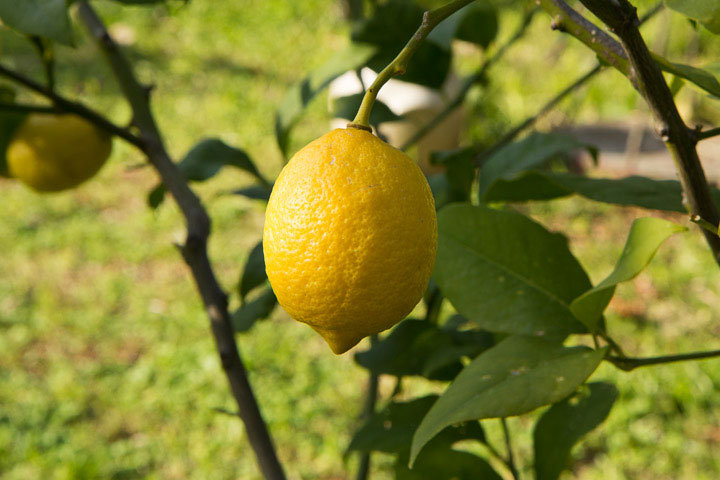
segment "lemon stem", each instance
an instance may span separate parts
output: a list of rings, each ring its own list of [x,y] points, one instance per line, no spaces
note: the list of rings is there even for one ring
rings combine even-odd
[[[393,61],[382,70],[365,93],[360,107],[353,121],[349,123],[348,127],[370,130],[369,122],[371,111],[380,88],[394,76],[404,74],[411,58],[421,43],[438,24],[451,15],[475,0],[455,0],[445,5],[424,13],[422,23],[415,33]]]

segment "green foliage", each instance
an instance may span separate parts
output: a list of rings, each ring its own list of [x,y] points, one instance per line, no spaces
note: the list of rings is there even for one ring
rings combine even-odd
[[[7,177],[9,174],[7,165],[6,152],[9,144],[15,131],[25,119],[26,115],[21,113],[17,113],[6,111],[0,111],[0,176]]]
[[[244,151],[230,146],[218,139],[205,139],[196,144],[183,158],[179,163],[178,166],[188,180],[194,182],[200,182],[205,181],[217,174],[223,166],[231,166],[247,172],[252,175],[265,186],[269,185],[249,157]],[[163,185],[159,184],[149,193],[147,205],[156,208],[163,202],[165,190]]]
[[[669,8],[677,11],[701,23],[709,30],[716,34],[720,34],[720,4],[714,0],[665,0],[665,5]]]
[[[292,128],[300,118],[303,112],[313,98],[319,94],[330,82],[347,71],[357,69],[366,63],[376,51],[375,47],[369,45],[351,44],[343,50],[339,51],[322,65],[311,73],[299,83],[288,90],[282,103],[276,114],[275,123],[275,131],[276,139],[281,151],[286,158],[288,157],[289,137]]]
[[[706,91],[715,97],[720,98],[720,83],[716,77],[711,72],[695,67],[687,65],[671,62],[658,55],[653,55],[654,59],[666,73],[670,73],[684,79]]]
[[[355,354],[356,362],[376,375],[385,374],[401,377],[408,376],[422,376],[430,379],[450,381],[462,370],[462,359],[466,357],[473,358],[493,344],[492,336],[484,332],[474,331],[458,331],[453,322],[441,328],[427,321],[407,319],[394,328],[389,335],[376,343],[368,350]]]
[[[619,283],[628,281],[638,275],[649,263],[662,243],[675,233],[688,230],[684,227],[660,218],[645,217],[634,221],[622,253],[612,273],[596,286],[572,301],[570,308],[574,315],[593,332],[597,330],[598,322],[603,312],[609,303],[615,291],[615,287]]]
[[[598,151],[595,147],[579,142],[567,135],[553,134],[545,134],[534,132],[525,138],[507,145],[491,155],[483,165],[481,170],[479,188],[480,198],[484,200],[486,192],[496,181],[513,179],[519,173],[545,164],[561,155],[580,149],[586,149],[596,160]]]
[[[597,367],[606,353],[606,349],[594,350],[584,347],[565,348],[560,344],[534,337],[520,336],[511,336],[474,359],[455,379],[426,415],[414,435],[411,450],[411,461],[417,458],[424,445],[446,427],[455,423],[469,420],[513,416],[529,412],[537,408],[563,399],[584,382]]]
[[[68,16],[66,0],[0,0],[0,18],[4,24],[22,33],[44,37],[71,46],[73,42],[71,24]]]
[[[566,239],[561,235],[553,234],[523,215],[509,211],[494,210],[486,207],[456,204],[444,208],[438,215],[439,242],[434,277],[442,292],[459,312],[487,331],[535,335],[563,335],[586,331],[569,310],[569,302],[591,287],[589,279],[568,248]]]
[[[477,149],[470,147],[453,150],[433,152],[431,156],[431,163],[444,166],[445,170],[444,174],[437,174],[429,178],[429,183],[433,192],[437,209],[439,210],[448,203],[469,201],[473,182],[475,175],[475,166],[474,161]]]
[[[574,445],[584,436],[604,422],[617,398],[618,394],[616,387],[611,384],[599,382],[592,382],[583,387],[574,395],[555,404],[546,411],[537,422],[533,431],[534,461],[535,480],[556,480],[567,466],[570,453]]]
[[[497,10],[494,6],[474,3],[459,10],[439,24],[428,36],[428,40],[450,49],[453,38],[473,43],[483,48],[487,48],[495,39],[499,30]]]
[[[265,283],[267,279],[267,275],[265,270],[265,266],[262,241],[259,241],[250,252],[238,285],[238,292],[241,300],[244,300],[247,294],[256,287]]]
[[[683,213],[687,211],[682,201],[682,187],[677,180],[656,180],[639,176],[631,176],[619,179],[597,178],[557,172],[530,170],[518,174],[509,179],[497,179],[485,192],[483,198],[485,202],[519,202],[556,199],[570,195],[577,194],[589,199],[610,204],[641,207],[651,209]],[[713,188],[716,199],[720,199],[720,192]]]
[[[409,446],[413,435],[422,419],[438,398],[435,394],[404,402],[392,402],[383,410],[370,417],[354,435],[347,450],[366,452],[378,451],[396,455],[394,469],[395,479],[460,480],[482,479],[497,480],[502,479],[484,459],[472,454],[452,449],[453,443],[464,440],[474,440],[485,443],[485,434],[479,423],[473,421],[455,424],[447,427],[430,442],[416,461],[412,469],[408,468]]]

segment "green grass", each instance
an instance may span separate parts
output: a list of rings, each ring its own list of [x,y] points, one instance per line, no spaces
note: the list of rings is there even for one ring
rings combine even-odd
[[[111,161],[95,180],[72,192],[42,197],[13,182],[1,179],[2,219],[0,226],[0,473],[1,479],[187,479],[260,478],[240,421],[217,410],[234,410],[203,311],[188,273],[172,243],[182,237],[182,219],[170,201],[154,213],[145,206],[145,195],[158,180],[149,168],[135,168],[143,159],[118,141]],[[222,6],[194,0],[185,7],[124,9],[113,3],[97,2],[113,31],[135,37],[130,47],[140,77],[155,84],[154,107],[172,154],[178,157],[202,137],[217,136],[248,151],[267,175],[274,176],[283,163],[273,138],[273,116],[287,88],[347,42],[348,29],[336,0],[286,1],[223,2]],[[712,361],[650,368],[626,374],[604,365],[593,378],[614,380],[622,393],[608,421],[575,452],[577,476],[589,479],[711,479],[720,476],[720,410],[717,399],[720,371]],[[291,479],[335,479],[352,477],[356,460],[342,460],[361,406],[366,376],[349,355],[336,358],[313,331],[279,313],[238,338],[255,390]],[[669,240],[647,271],[621,290],[610,311],[609,328],[632,355],[644,355],[717,348],[720,301],[716,291],[720,276],[696,231]],[[533,111],[562,86],[577,68],[593,66],[593,58],[579,44],[547,31],[547,19],[541,13],[530,35],[547,40],[543,45],[518,44],[498,69],[488,88],[473,93],[472,110],[481,114],[466,136],[483,140]],[[595,282],[609,272],[633,218],[645,213],[571,199],[523,208],[552,229],[565,232]],[[217,193],[250,181],[244,173],[225,171],[217,178],[196,188],[209,207],[215,225],[209,248],[223,286],[233,291],[249,249],[259,240],[263,218],[262,204]],[[129,117],[108,71],[78,29],[79,49],[60,48],[58,76],[62,90],[97,106],[122,123]],[[606,72],[604,79],[570,101],[544,124],[568,120],[622,119],[640,104],[636,95],[617,74]],[[3,30],[3,61],[39,75],[39,66],[22,39]],[[292,139],[295,149],[327,129],[324,98],[316,100]],[[527,471],[532,415],[510,421]],[[685,24],[675,17],[668,51],[679,56],[688,33]],[[553,66],[547,82],[527,83],[528,75],[549,62]],[[390,478],[389,457],[377,456],[378,478]],[[408,392],[436,390],[441,386],[414,380]],[[478,64],[478,55],[466,55],[459,68],[464,71]],[[500,445],[496,421],[488,421],[489,434]],[[700,97],[685,91],[682,101],[690,105]],[[517,18],[503,17],[504,35]],[[718,51],[718,41],[706,47],[707,56]],[[388,395],[393,383],[383,381],[380,391]],[[567,53],[558,61],[550,52]]]

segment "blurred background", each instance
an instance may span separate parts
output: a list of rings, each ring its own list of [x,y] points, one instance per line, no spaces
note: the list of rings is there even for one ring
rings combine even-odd
[[[183,235],[183,221],[171,201],[150,210],[146,196],[158,180],[135,151],[116,140],[111,161],[93,181],[67,193],[41,196],[8,179],[0,179],[0,477],[4,479],[205,479],[258,478],[255,461],[230,397],[201,305],[184,264],[172,244]],[[106,1],[94,2],[115,38],[128,51],[142,80],[152,83],[154,111],[172,154],[178,159],[201,138],[213,136],[247,151],[267,178],[275,178],[285,160],[275,138],[275,116],[289,90],[351,41],[353,2],[336,0],[244,0],[232,2],[194,1],[147,7],[125,7]],[[337,358],[312,330],[278,310],[237,338],[257,396],[290,479],[341,479],[353,477],[358,459],[343,457],[362,408],[367,373],[354,363],[352,352]],[[712,479],[720,477],[720,366],[712,361],[646,368],[625,375],[604,364],[592,378],[613,380],[622,393],[607,422],[574,451],[573,477],[588,479]],[[620,290],[609,311],[608,324],[630,355],[641,356],[716,348],[720,329],[720,275],[700,235],[696,231],[670,239],[646,271]],[[596,65],[595,55],[574,39],[550,30],[550,18],[540,11],[525,32],[470,90],[456,124],[459,145],[489,144],[538,109],[567,84]],[[622,75],[610,70],[601,73],[538,122],[539,130],[563,129],[601,147],[600,164],[589,175],[620,176],[635,172],[659,178],[674,178],[672,164],[652,134],[652,121],[644,103]],[[647,213],[571,197],[551,202],[517,206],[551,229],[564,232],[594,283],[607,276],[620,252],[632,219]],[[211,181],[194,185],[215,220],[209,249],[224,287],[233,292],[250,249],[261,239],[264,202],[226,193],[252,182],[247,173],[226,169]],[[130,118],[108,69],[80,27],[75,29],[77,48],[57,47],[57,86],[72,98],[82,98],[122,124]],[[720,40],[673,13],[662,9],[642,28],[650,47],[672,60],[720,70]],[[485,48],[459,40],[453,44],[451,75],[461,79],[477,70],[516,30],[522,20],[525,2],[496,2],[498,36]],[[328,130],[334,117],[326,89],[312,101],[288,138],[288,155]],[[720,103],[688,85],[677,94],[678,106],[689,123],[720,125]],[[28,41],[1,28],[2,62],[41,79],[42,66]],[[509,421],[522,457],[529,458],[532,415]],[[702,151],[706,168],[715,180],[720,173],[720,149],[711,145]],[[407,383],[408,394],[441,390],[444,385],[416,378]],[[390,458],[374,455],[375,479],[391,479]],[[684,215],[652,212],[682,224],[688,223]],[[634,2],[643,13],[655,5],[645,0]],[[388,395],[394,384],[380,381],[380,394]]]

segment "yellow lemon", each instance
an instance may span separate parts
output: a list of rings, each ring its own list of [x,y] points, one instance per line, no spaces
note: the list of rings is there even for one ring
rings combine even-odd
[[[367,336],[387,329],[402,320],[420,300],[432,273],[437,246],[437,223],[433,197],[425,177],[411,158],[364,130],[348,128],[334,130],[312,142],[296,153],[279,175],[272,192],[266,213],[263,242],[267,275],[279,302],[292,318],[309,325],[325,339],[334,353],[342,354]]]
[[[6,152],[9,174],[39,192],[61,191],[75,187],[95,175],[105,163],[111,152],[111,137],[81,117],[70,114],[57,115],[51,114],[30,114],[21,124],[14,133]]]

